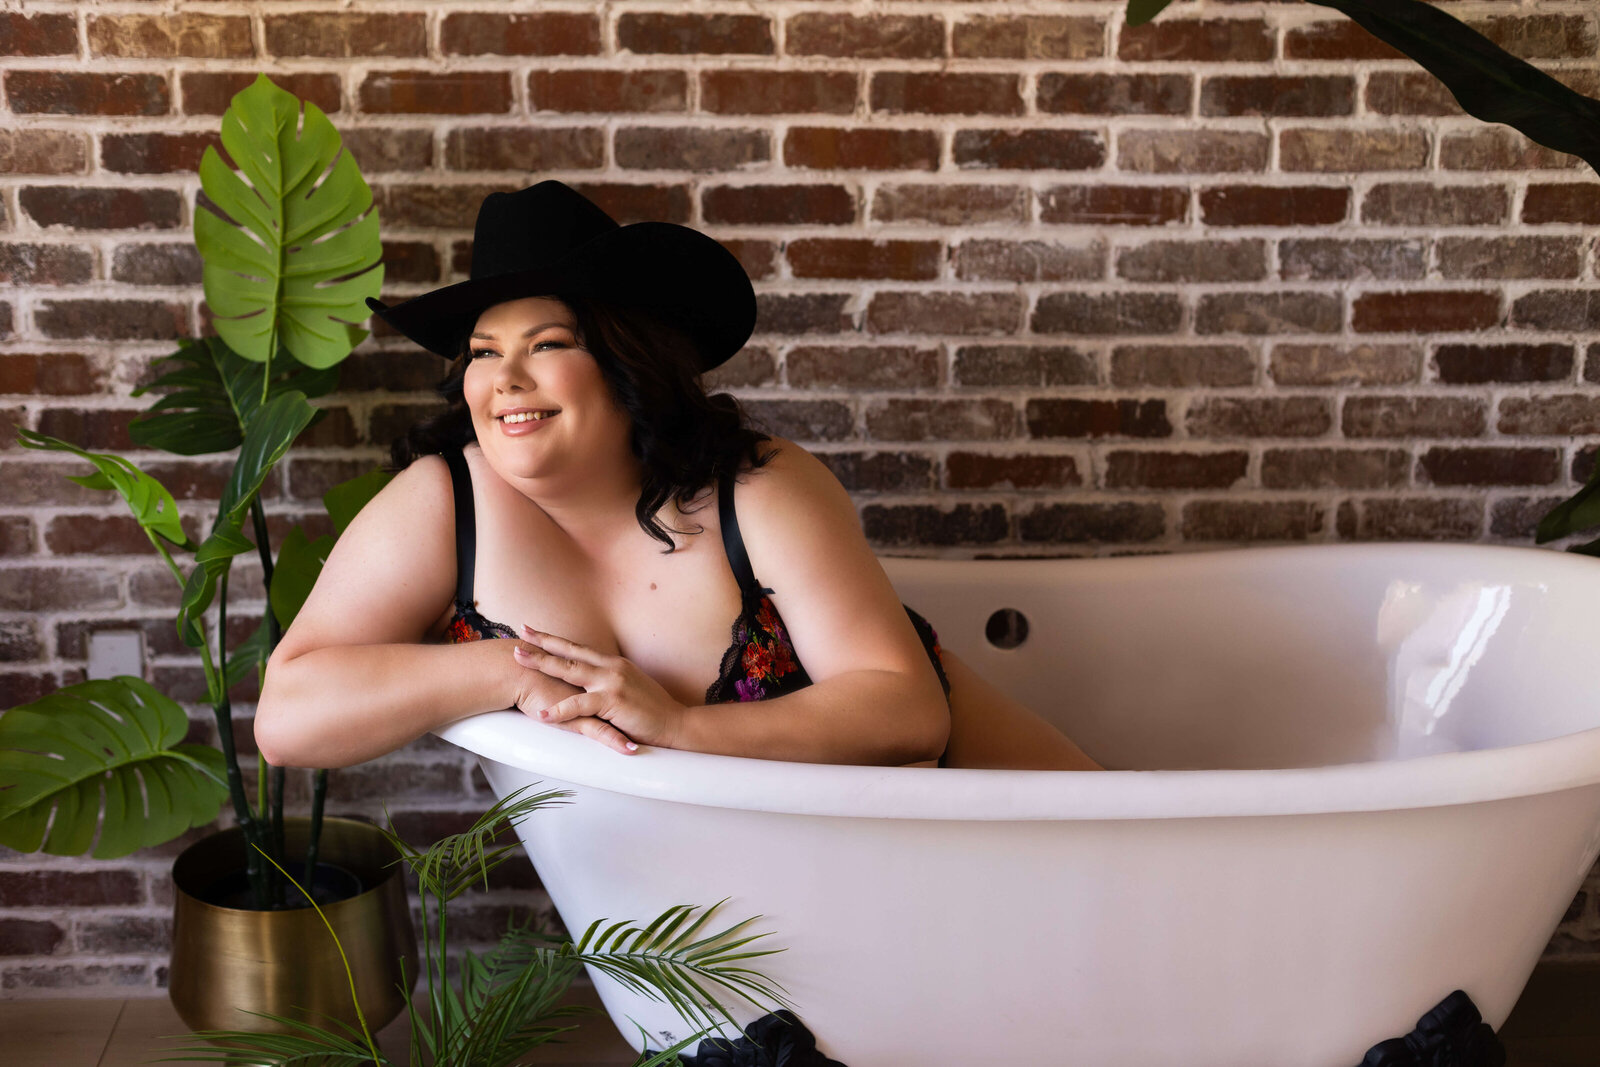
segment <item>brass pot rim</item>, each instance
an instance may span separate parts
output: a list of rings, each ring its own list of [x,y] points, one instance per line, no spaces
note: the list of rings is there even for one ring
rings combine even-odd
[[[238,912],[276,914],[298,913],[310,910],[310,906],[278,909],[241,908],[211,903],[190,891],[181,872],[184,865],[197,863],[202,855],[211,850],[226,847],[228,842],[243,837],[243,830],[236,825],[210,833],[186,847],[173,861],[170,874],[175,893],[184,899],[184,906],[230,913]],[[349,832],[371,836],[387,852],[392,855],[392,862],[385,864],[381,875],[371,881],[370,886],[358,894],[335,901],[317,905],[325,912],[358,904],[374,894],[384,891],[388,883],[401,876],[404,867],[399,854],[382,834],[376,824],[359,819],[326,815],[322,820],[324,831],[331,826],[343,827]],[[309,816],[285,816],[285,828],[309,828]],[[336,865],[332,857],[321,861]]]

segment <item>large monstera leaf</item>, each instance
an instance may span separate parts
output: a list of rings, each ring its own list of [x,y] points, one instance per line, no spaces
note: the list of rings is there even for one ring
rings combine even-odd
[[[378,217],[369,187],[332,124],[317,106],[280,89],[263,75],[234,98],[222,122],[221,142],[238,169],[232,170],[213,147],[207,149],[198,168],[205,194],[222,214],[204,207],[195,212],[195,242],[204,262],[204,291],[218,333],[235,352],[254,362],[270,364],[280,346],[301,363],[318,369],[339,363],[367,333],[356,325],[367,318],[366,298],[378,296],[382,279]]]
[[[216,749],[182,742],[189,724],[182,708],[140,678],[124,677],[78,683],[0,715],[0,845],[25,852],[43,850],[54,855],[79,855],[92,849],[94,858],[114,858],[167,842],[191,828],[214,821],[227,796],[223,758]]]

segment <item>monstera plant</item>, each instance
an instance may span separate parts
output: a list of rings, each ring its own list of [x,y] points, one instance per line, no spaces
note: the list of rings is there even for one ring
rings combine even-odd
[[[364,336],[365,298],[378,294],[382,276],[378,221],[370,189],[325,114],[261,77],[235,97],[221,124],[222,153],[208,147],[199,168],[204,197],[195,210],[194,241],[204,262],[204,293],[218,336],[185,342],[159,362],[155,379],[135,392],[157,396],[129,433],[141,447],[187,456],[232,454],[232,471],[208,515],[181,514],[171,492],[130,460],[20,429],[22,446],[77,455],[94,469],[71,480],[121,495],[180,590],[176,633],[201,659],[218,747],[183,742],[190,726],[181,706],[140,678],[122,677],[74,684],[0,716],[0,844],[23,851],[110,858],[159,844],[215,819],[226,802],[249,843],[248,884],[255,908],[284,906],[287,882],[261,856],[284,863],[284,771],[258,761],[255,803],[249,797],[236,750],[230,688],[260,673],[279,635],[304,600],[333,541],[292,528],[274,556],[261,497],[263,486],[296,437],[323,415],[310,401],[336,387],[338,365]],[[229,646],[229,579],[234,560],[253,552],[259,560],[269,608],[253,633]],[[334,529],[340,530],[383,482],[376,471],[324,497]],[[326,771],[315,775],[311,838],[303,870],[315,872]]]

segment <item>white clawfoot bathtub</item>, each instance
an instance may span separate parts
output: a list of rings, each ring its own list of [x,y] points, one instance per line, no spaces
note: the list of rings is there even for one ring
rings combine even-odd
[[[575,802],[528,818],[522,838],[567,927],[580,931],[596,918],[650,918],[671,904],[728,901],[727,919],[757,914],[785,952],[758,962],[785,987],[824,1052],[852,1067],[1072,1064],[1076,1067],[1353,1067],[1374,1042],[1401,1035],[1452,989],[1463,988],[1498,1030],[1600,849],[1600,676],[1593,670],[1600,561],[1551,551],[1477,546],[1332,545],[1119,559],[979,562],[884,560],[897,589],[975,669],[1054,721],[1103,764],[1132,770],[1086,773],[797,765],[654,749],[629,758],[508,711],[456,723],[441,736],[478,754],[498,794],[534,781],[575,791]],[[636,1019],[659,1046],[687,1031],[673,1012],[596,977],[602,1000],[626,1037],[637,1042]],[[1008,651],[985,640],[990,613],[1009,607],[1027,617],[1028,640]]]

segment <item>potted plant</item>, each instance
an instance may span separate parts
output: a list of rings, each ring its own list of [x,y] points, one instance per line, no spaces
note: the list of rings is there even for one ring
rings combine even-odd
[[[312,585],[333,540],[291,528],[274,554],[260,491],[296,437],[323,414],[309,401],[335,388],[339,364],[364,336],[365,298],[379,292],[381,249],[372,193],[325,114],[261,77],[234,98],[221,124],[221,143],[232,165],[213,147],[206,150],[199,171],[205,198],[195,211],[194,239],[204,263],[204,293],[218,336],[186,342],[159,363],[160,376],[136,392],[158,395],[129,431],[140,446],[188,456],[231,452],[233,465],[204,536],[196,516],[181,516],[171,492],[128,460],[20,429],[22,446],[76,454],[95,468],[74,482],[120,493],[181,591],[175,622],[179,636],[200,658],[215,723],[216,747],[183,742],[190,725],[180,705],[140,678],[125,677],[74,684],[0,716],[0,843],[17,850],[112,858],[164,843],[214,819],[230,803],[235,827],[192,846],[173,867],[178,899],[171,981],[180,1016],[200,1026],[235,1018],[225,996],[235,988],[271,989],[273,981],[192,980],[203,960],[283,955],[304,941],[304,896],[281,871],[297,872],[317,903],[342,897],[381,937],[371,940],[383,954],[373,989],[391,990],[397,960],[414,951],[403,886],[385,864],[391,845],[375,827],[323,823],[326,772],[316,772],[310,818],[300,821],[284,818],[285,771],[257,760],[253,804],[235,745],[230,689],[258,673]],[[229,579],[233,561],[250,552],[259,559],[269,608],[252,634],[229,644]],[[381,486],[385,476],[374,472],[330,491],[324,499],[337,532]],[[253,946],[234,953],[195,926],[203,914]],[[246,1003],[256,1010],[284,1009],[292,1000]]]
[[[711,933],[707,925],[718,907],[673,906],[646,925],[597,919],[577,940],[513,923],[495,949],[485,955],[463,952],[456,968],[449,957],[448,904],[521,847],[508,830],[540,807],[561,802],[570,794],[523,789],[502,799],[465,832],[442,839],[421,852],[390,831],[386,834],[418,881],[422,907],[424,997],[406,999],[411,1045],[410,1063],[447,1067],[499,1067],[515,1063],[537,1046],[560,1039],[576,1028],[572,1017],[587,1010],[562,1003],[565,993],[585,964],[636,991],[667,1002],[698,1031],[665,1051],[642,1053],[638,1067],[680,1063],[678,1053],[725,1023],[739,1029],[713,990],[724,990],[758,1008],[785,1003],[772,983],[748,964],[777,950],[751,946],[768,935],[747,933],[752,918]],[[311,1062],[389,1067],[396,1062],[380,1049],[359,1004],[354,1022],[276,1018],[283,1032],[205,1031],[193,1035],[207,1043],[179,1046],[170,1058],[269,1067]],[[768,1039],[764,1058],[748,1057],[737,1062],[787,1063],[795,1067],[840,1067],[816,1052],[808,1031],[786,1011],[767,1016],[765,1028],[785,1031]],[[343,953],[350,942],[328,922],[320,940]],[[719,1054],[734,1046],[722,1039],[712,1039]]]

